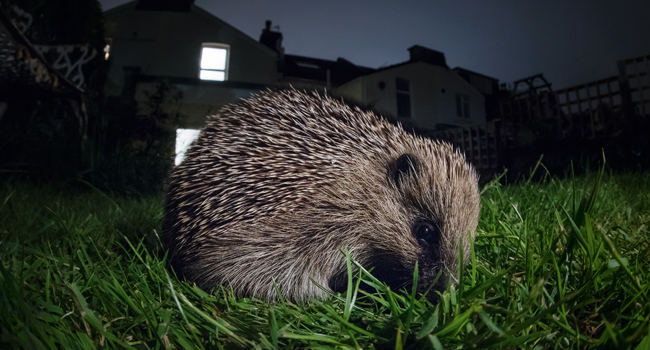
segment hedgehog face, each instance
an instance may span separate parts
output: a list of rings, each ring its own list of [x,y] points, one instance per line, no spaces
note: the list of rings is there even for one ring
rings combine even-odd
[[[387,284],[391,289],[396,290],[403,288],[409,290],[412,286],[415,260],[418,264],[418,292],[427,292],[431,289],[438,290],[443,289],[446,276],[442,268],[443,264],[441,250],[441,243],[442,235],[437,223],[428,218],[416,217],[410,228],[411,234],[417,244],[411,244],[410,249],[417,252],[417,259],[409,259],[402,256],[396,251],[373,251],[368,265],[372,270],[373,275]],[[429,296],[434,296],[434,293],[429,293]]]
[[[464,161],[460,162],[455,158],[433,157],[427,148],[404,153],[388,161],[385,173],[385,189],[380,193],[381,200],[390,203],[384,206],[372,204],[368,207],[383,208],[367,224],[376,235],[367,238],[371,243],[365,262],[376,277],[385,282],[393,289],[411,288],[415,264],[417,260],[419,278],[418,287],[419,292],[442,289],[449,278],[454,278],[459,255],[461,240],[463,244],[462,252],[466,255],[469,250],[469,240],[473,238],[478,216],[478,191],[475,172]],[[422,159],[441,159],[437,162],[427,163]],[[436,293],[430,291],[429,296],[435,298]]]

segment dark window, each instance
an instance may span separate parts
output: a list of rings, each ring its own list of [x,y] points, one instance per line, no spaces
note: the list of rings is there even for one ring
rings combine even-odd
[[[411,116],[410,88],[409,80],[404,79],[400,78],[396,78],[396,86],[397,108],[397,117],[410,118]]]
[[[410,97],[408,94],[404,94],[398,93],[397,96],[397,111],[398,117],[410,118],[411,114]]]
[[[396,78],[396,89],[399,91],[403,91],[408,92],[410,91],[409,86],[409,81],[405,79],[401,78]]]
[[[457,116],[463,118],[467,118],[468,120],[471,116],[470,109],[471,105],[470,104],[470,100],[468,95],[464,95],[458,94],[456,96],[456,104]]]

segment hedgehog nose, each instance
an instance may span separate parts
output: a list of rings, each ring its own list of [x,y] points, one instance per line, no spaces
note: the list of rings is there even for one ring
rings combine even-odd
[[[446,276],[443,270],[436,267],[426,266],[426,264],[422,264],[418,272],[419,279],[418,281],[417,292],[421,294],[425,294],[428,299],[433,302],[438,300],[440,292],[444,291],[446,282]]]
[[[440,296],[442,292],[442,290],[431,290],[430,292],[426,294],[426,298],[433,304],[437,304],[440,300]]]

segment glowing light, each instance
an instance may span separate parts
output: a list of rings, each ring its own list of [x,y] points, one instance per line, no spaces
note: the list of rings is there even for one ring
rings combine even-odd
[[[226,80],[226,73],[228,62],[228,48],[226,47],[211,46],[207,43],[202,49],[200,65],[200,80],[222,81]]]
[[[199,137],[200,130],[194,129],[176,129],[175,156],[175,165],[181,164],[184,159],[186,152],[194,141]]]
[[[200,73],[200,79],[202,80],[223,81],[225,80],[225,72],[223,71],[209,70],[201,70]]]
[[[104,52],[104,59],[107,60],[110,58],[110,54],[111,46],[110,44],[106,44],[103,50]]]
[[[225,70],[226,63],[227,49],[223,48],[207,47],[203,47],[202,51],[201,62],[201,69],[220,70]]]

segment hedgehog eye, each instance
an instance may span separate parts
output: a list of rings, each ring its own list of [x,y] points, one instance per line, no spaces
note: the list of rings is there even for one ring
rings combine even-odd
[[[424,248],[434,247],[439,245],[440,236],[440,232],[437,226],[432,223],[428,221],[420,220],[415,223],[412,230],[414,235],[418,241],[419,244]]]
[[[388,177],[399,187],[402,178],[409,175],[414,173],[417,169],[417,162],[416,157],[410,154],[406,153],[400,156],[389,166],[388,171]]]

